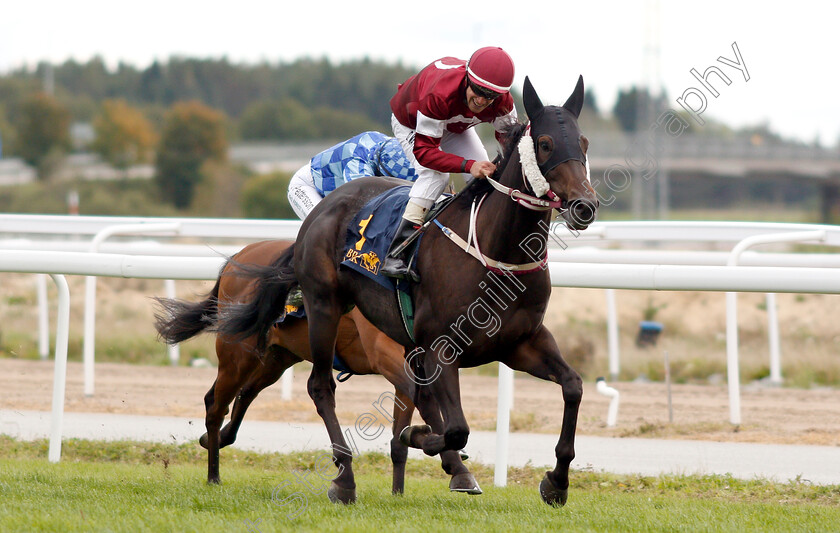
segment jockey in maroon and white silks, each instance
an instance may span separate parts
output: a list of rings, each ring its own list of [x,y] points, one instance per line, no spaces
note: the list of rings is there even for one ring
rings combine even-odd
[[[501,134],[518,121],[513,100],[509,92],[514,76],[514,63],[505,51],[497,47],[485,47],[476,51],[468,61],[450,57],[438,59],[401,84],[390,102],[392,113],[392,127],[406,154],[412,163],[418,176],[412,187],[402,221],[382,268],[386,275],[402,278],[408,276],[407,254],[391,254],[395,249],[413,233],[415,228],[422,224],[424,215],[447,185],[450,173],[466,173],[466,181],[490,175],[495,169],[473,126],[482,123],[491,123],[496,131],[497,140],[501,140]]]
[[[468,107],[466,99],[467,80],[466,71],[466,61],[449,57],[434,62],[399,86],[398,92],[390,101],[393,117],[398,124],[416,133],[412,152],[417,162],[427,168],[443,173],[469,172],[475,160],[487,160],[486,151],[472,158],[442,151],[441,143],[446,133],[460,134],[477,132],[469,128],[481,123],[492,123],[498,134],[518,121],[511,94],[505,92],[476,114]],[[431,195],[434,200],[438,195]]]

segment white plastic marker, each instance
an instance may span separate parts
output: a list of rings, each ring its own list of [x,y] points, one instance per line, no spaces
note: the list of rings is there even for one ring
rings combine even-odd
[[[597,391],[603,395],[612,398],[608,409],[607,422],[607,427],[614,427],[616,424],[619,401],[619,392],[614,388],[607,385],[604,377],[598,377],[596,381]]]

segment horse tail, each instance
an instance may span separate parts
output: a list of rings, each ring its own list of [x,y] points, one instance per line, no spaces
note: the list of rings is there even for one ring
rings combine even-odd
[[[194,302],[179,299],[153,298],[157,303],[157,308],[155,312],[155,327],[160,338],[169,345],[174,345],[196,336],[212,326],[218,316],[218,297],[221,280],[221,273],[214,287],[202,301]],[[228,265],[227,261],[221,270],[223,271]]]
[[[264,351],[268,332],[271,327],[284,311],[287,297],[292,288],[298,283],[294,273],[293,261],[294,255],[294,243],[269,265],[234,263],[238,274],[254,280],[253,297],[249,302],[226,306],[219,316],[215,328],[218,333],[240,340],[255,336],[257,340],[257,348],[260,352]]]

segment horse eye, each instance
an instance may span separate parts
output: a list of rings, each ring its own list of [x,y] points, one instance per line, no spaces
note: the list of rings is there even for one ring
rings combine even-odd
[[[539,142],[539,147],[541,151],[546,152],[550,152],[552,148],[550,143],[547,141],[543,140]]]
[[[584,154],[585,154],[589,151],[588,150],[590,143],[589,139],[586,136],[582,135],[580,137],[580,146]]]

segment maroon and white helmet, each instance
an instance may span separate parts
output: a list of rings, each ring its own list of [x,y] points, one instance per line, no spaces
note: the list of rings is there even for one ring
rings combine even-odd
[[[499,47],[483,47],[473,53],[467,64],[467,74],[469,81],[478,86],[496,93],[508,93],[512,85],[514,76],[514,64],[509,54]]]

